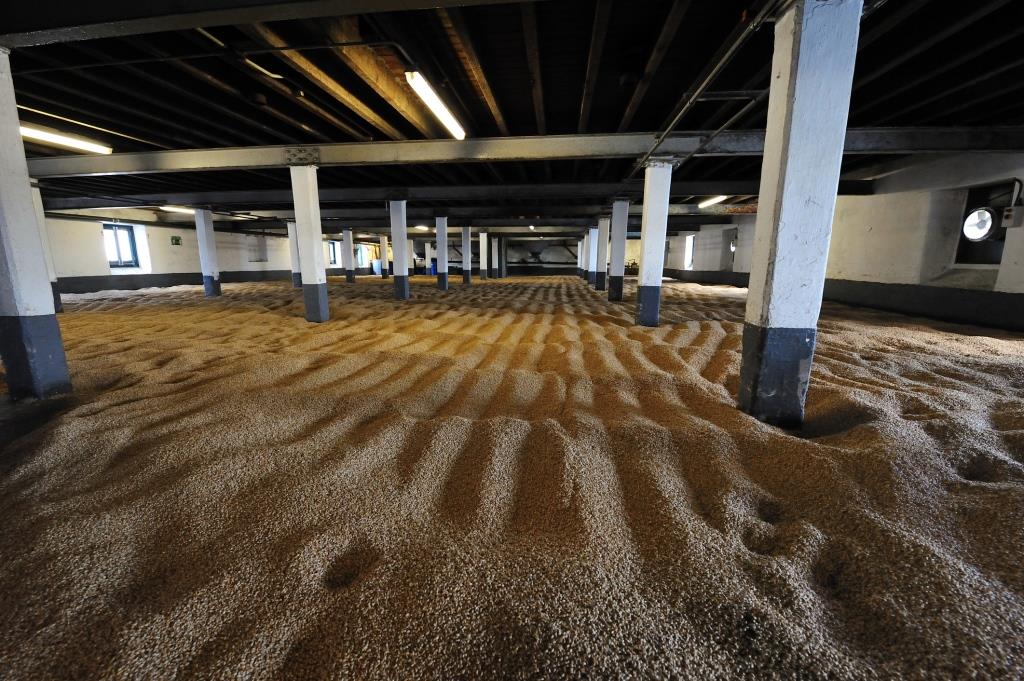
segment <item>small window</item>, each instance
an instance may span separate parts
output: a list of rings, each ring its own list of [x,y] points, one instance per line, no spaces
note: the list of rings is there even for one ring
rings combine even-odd
[[[329,261],[332,266],[338,264],[338,242],[334,241],[328,241],[329,249]]]
[[[104,224],[104,245],[110,268],[123,268],[138,267],[139,263],[133,226],[116,224]]]
[[[684,270],[693,270],[694,265],[693,260],[694,253],[695,235],[686,235],[684,242]]]

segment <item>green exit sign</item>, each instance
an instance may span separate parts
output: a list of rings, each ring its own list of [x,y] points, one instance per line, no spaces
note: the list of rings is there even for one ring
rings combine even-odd
[[[182,238],[179,236],[172,236],[171,235],[170,240],[172,246],[181,246],[182,244]]]

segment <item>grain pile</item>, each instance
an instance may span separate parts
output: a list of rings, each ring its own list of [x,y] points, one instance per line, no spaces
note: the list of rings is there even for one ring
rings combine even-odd
[[[332,322],[315,326],[302,321],[301,294],[282,283],[226,285],[221,300],[204,300],[198,287],[67,296],[61,321],[77,392],[64,402],[0,406],[0,674],[5,678],[367,678],[541,677],[870,678],[877,676],[1019,678],[1024,672],[1024,337],[825,305],[805,429],[790,433],[766,426],[735,410],[744,290],[679,284],[665,286],[662,328],[636,328],[631,303],[612,305],[575,278],[508,279],[440,293],[421,276],[408,303],[392,301],[389,283],[362,277],[357,285],[330,283]]]

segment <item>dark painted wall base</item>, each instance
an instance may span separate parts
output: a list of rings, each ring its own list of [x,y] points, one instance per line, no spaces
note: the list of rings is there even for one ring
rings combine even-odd
[[[659,326],[660,320],[660,286],[638,286],[637,291],[636,323],[641,326],[654,327]]]
[[[951,322],[971,324],[1015,331],[1024,331],[1024,294],[910,284],[896,284],[838,279],[826,279],[824,287],[824,300]],[[665,270],[666,276],[683,281],[744,287],[749,286],[749,273],[705,271]]]
[[[327,284],[303,284],[303,294],[305,306],[305,317],[307,321],[314,322],[324,322],[329,320],[329,306]]]
[[[405,300],[410,298],[410,290],[409,277],[396,275],[394,278],[394,295],[396,299]]]
[[[622,301],[623,297],[623,282],[624,278],[621,276],[609,276],[608,284],[608,299],[611,301]]]
[[[803,423],[805,402],[815,344],[815,330],[798,328],[773,328],[744,323],[742,358],[738,403],[740,408],[761,421],[787,428],[799,427]]]
[[[59,325],[55,315],[34,316],[0,316],[0,352],[6,372],[6,381],[10,398],[14,400],[31,397],[44,398],[72,391]]]
[[[221,284],[219,278],[205,275],[201,278],[203,279],[204,293],[206,297],[217,297],[221,295]]]
[[[513,276],[558,276],[571,275],[575,273],[575,269],[570,266],[560,267],[554,267],[548,266],[542,267],[534,265],[513,265],[509,264],[507,268],[508,275]]]

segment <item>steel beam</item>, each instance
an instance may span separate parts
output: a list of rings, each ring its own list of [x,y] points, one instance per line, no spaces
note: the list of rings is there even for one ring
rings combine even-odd
[[[144,34],[158,32],[323,17],[332,17],[394,11],[500,4],[508,0],[168,0],[151,0],[142,3],[131,0],[109,0],[104,2],[61,3],[60,12],[47,3],[18,3],[5,7],[0,46],[16,47]]]
[[[35,178],[287,167],[293,165],[354,166],[512,161],[533,161],[639,157],[654,143],[655,135],[647,133],[610,134],[374,142],[289,146],[265,146],[121,153],[104,156],[80,155],[29,159],[29,173]],[[845,154],[892,154],[1024,151],[1024,126],[978,128],[864,128],[847,130]],[[699,156],[760,156],[764,145],[764,130],[725,131],[706,145],[707,132],[683,133],[667,138],[659,148],[659,155],[684,156],[704,147]]]

